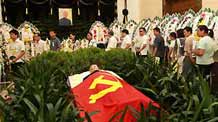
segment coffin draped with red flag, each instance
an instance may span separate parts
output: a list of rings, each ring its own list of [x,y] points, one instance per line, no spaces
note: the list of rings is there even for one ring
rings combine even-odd
[[[128,106],[130,106],[135,109],[135,110],[140,111],[141,109],[140,105],[143,105],[145,109],[149,107],[149,105],[151,105],[159,109],[159,105],[155,102],[138,91],[118,76],[112,73],[105,71],[97,71],[84,78],[84,79],[82,83],[73,88],[71,88],[71,91],[75,97],[75,103],[77,107],[81,110],[80,115],[82,117],[84,117],[84,112],[91,113],[97,111],[99,111],[97,113],[91,116],[92,121],[95,122],[107,122],[117,113],[123,110]],[[124,121],[127,122],[132,122],[136,121],[136,120],[129,110],[125,116]]]

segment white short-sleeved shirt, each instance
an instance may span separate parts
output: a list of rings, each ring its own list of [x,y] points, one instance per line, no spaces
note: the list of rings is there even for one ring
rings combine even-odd
[[[205,51],[204,55],[202,56],[196,56],[196,63],[200,65],[208,65],[214,63],[213,54],[214,56],[215,48],[215,44],[213,40],[213,39],[208,36],[204,36],[206,37],[201,38],[199,42],[199,44],[198,42],[196,46],[198,50],[199,49],[204,49]]]
[[[97,41],[95,40],[91,40],[89,43],[89,47],[97,47]]]
[[[146,46],[140,53],[140,55],[147,55],[147,54],[149,47],[149,37],[145,35],[144,36],[140,36],[136,37],[134,47],[135,52],[136,50],[135,49],[137,48],[141,49],[145,44]]]
[[[86,39],[85,39],[81,41],[81,48],[88,48],[89,44],[89,41]]]
[[[110,49],[118,47],[117,46],[117,39],[113,36],[109,39],[106,51],[110,50]]]
[[[31,49],[32,47],[32,53],[31,51],[32,55],[32,56],[36,56],[43,53],[43,52],[47,50],[46,47],[46,42],[40,39],[38,43],[34,42],[33,41],[32,45]]]
[[[9,58],[12,56],[16,56],[15,57],[22,51],[25,51],[25,47],[24,42],[18,39],[17,40],[10,42],[7,46],[7,51],[6,51]],[[22,58],[16,61],[17,62],[23,62],[23,60],[22,59],[24,58]]]
[[[169,46],[169,48],[174,48],[176,43],[176,40],[171,40]]]
[[[130,36],[126,35],[123,39],[122,43],[121,44],[121,48],[124,49],[125,49],[128,44],[132,45],[131,44],[132,42]]]

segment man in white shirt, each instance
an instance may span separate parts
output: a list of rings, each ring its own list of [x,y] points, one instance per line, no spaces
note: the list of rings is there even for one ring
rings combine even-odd
[[[19,39],[18,36],[19,38],[19,33],[18,31],[13,29],[13,30],[10,31],[9,34],[10,32],[10,37],[12,41],[13,42],[10,42],[7,46],[7,48],[6,53],[9,58],[10,62],[11,62],[15,63],[12,65],[12,71],[15,71],[18,67],[19,66],[23,64],[23,59],[25,52],[25,47],[24,42]]]
[[[190,27],[185,27],[183,32],[185,37],[184,52],[184,56],[185,56],[183,61],[182,74],[184,77],[188,77],[188,76],[192,75],[192,74],[194,71],[194,67],[195,59],[192,54],[193,47],[195,39],[193,35],[192,37],[192,28]]]
[[[121,47],[123,49],[127,49],[128,51],[131,47],[132,42],[130,36],[128,35],[129,33],[129,31],[125,29],[123,31],[122,29],[121,36],[122,40]]]
[[[206,77],[209,76],[211,71],[212,66],[214,62],[213,56],[215,52],[215,44],[211,37],[208,36],[208,30],[207,26],[203,25],[202,25],[198,26],[198,28],[197,33],[199,37],[202,37],[197,45],[195,50],[193,52],[196,56],[196,63],[199,67],[200,70],[203,75],[204,78],[208,78]]]
[[[170,41],[168,47],[169,47],[169,51],[167,55],[167,57],[170,64],[171,61],[175,61],[177,56],[176,57],[178,45],[175,44],[177,44],[176,41],[177,36],[175,32],[171,32],[169,35],[169,37]]]
[[[108,35],[109,37],[108,45],[107,46],[106,51],[108,51],[112,49],[117,47],[117,40],[115,36],[114,35],[113,31],[109,31]]]
[[[89,41],[88,47],[97,47],[97,41],[93,39],[93,36],[91,32],[88,32],[87,37],[88,43]]]
[[[45,51],[47,51],[46,44],[46,42],[42,40],[41,39],[40,34],[39,33],[35,33],[33,36],[33,42],[31,46],[32,50],[31,55],[33,57],[37,56],[41,54]]]
[[[22,59],[25,53],[25,49],[24,42],[23,42],[18,38],[19,34],[17,30],[12,30],[8,33],[10,33],[10,35],[12,42],[10,42],[7,46],[7,54],[10,60],[15,63],[19,62],[23,62]]]
[[[133,42],[134,46],[133,45],[133,50],[136,54],[138,56],[143,57],[147,57],[148,50],[149,48],[149,43],[148,45],[149,41],[149,38],[145,35],[146,31],[145,28],[141,27],[139,30],[139,36],[137,37],[136,38]]]

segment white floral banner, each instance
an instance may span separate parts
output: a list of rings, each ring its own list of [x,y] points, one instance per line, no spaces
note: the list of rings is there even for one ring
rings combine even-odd
[[[4,23],[3,22],[2,13],[2,5],[1,7],[2,3],[1,5],[1,0],[0,1],[0,24]]]

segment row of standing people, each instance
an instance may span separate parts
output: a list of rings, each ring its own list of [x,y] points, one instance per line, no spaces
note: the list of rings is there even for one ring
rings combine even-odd
[[[139,28],[139,34],[133,41],[130,37],[127,29],[122,30],[120,38],[115,37],[113,32],[109,30],[107,41],[103,42],[99,42],[93,39],[92,33],[88,33],[86,39],[81,41],[77,41],[74,34],[72,32],[69,36],[70,46],[74,51],[80,48],[96,47],[103,48],[107,51],[113,48],[121,48],[133,51],[136,55],[142,57],[146,57],[148,53],[154,56],[160,63],[164,63],[164,61],[169,61],[167,62],[178,60],[184,57],[184,61],[180,61],[181,66],[182,64],[183,74],[188,74],[191,70],[192,65],[195,61],[202,69],[208,70],[203,74],[208,74],[209,68],[213,62],[213,54],[215,51],[215,42],[212,38],[208,36],[209,29],[205,26],[199,26],[197,33],[199,37],[201,37],[200,41],[196,41],[192,33],[192,29],[189,27],[177,31],[177,33],[175,32],[170,33],[168,40],[164,40],[162,36],[159,28],[154,28],[153,31],[154,37],[155,35],[154,42],[148,35],[147,37],[145,28]],[[56,32],[52,30],[49,32],[50,38],[49,44],[46,44],[49,42],[41,40],[40,34],[36,33],[33,36],[33,40],[31,48],[32,48],[32,56],[35,56],[45,51],[49,50],[58,51],[62,48],[60,39],[56,36]],[[11,58],[11,62],[22,62],[23,57],[25,53],[25,47],[23,42],[19,40],[19,33],[15,30],[10,31],[10,35],[12,42],[7,45],[7,56],[15,58]]]

